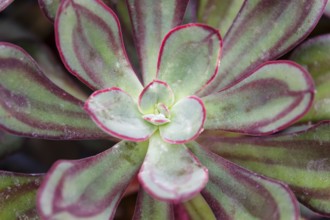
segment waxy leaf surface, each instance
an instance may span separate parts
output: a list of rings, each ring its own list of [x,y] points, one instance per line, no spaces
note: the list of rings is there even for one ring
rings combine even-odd
[[[282,181],[288,184],[302,203],[316,211],[330,216],[330,157],[330,121],[325,121],[303,132],[294,133],[265,137],[222,138],[216,135],[212,135],[199,139],[198,142],[207,147],[214,152],[225,158],[251,170]]]
[[[41,181],[42,175],[31,175],[14,173],[10,172],[0,171],[0,219],[7,220],[24,219],[28,219],[35,220],[39,219],[36,208],[36,193]]]
[[[169,203],[160,201],[153,198],[149,195],[141,188],[138,195],[137,205],[135,207],[135,212],[133,218],[133,220],[148,220],[151,218],[155,220],[174,220],[173,209],[172,205]]]
[[[215,215],[216,219],[228,220],[233,219],[244,219],[248,220],[252,219],[269,220],[299,220],[299,215],[298,204],[290,190],[286,186],[275,181],[255,174],[236,165],[206,150],[195,142],[187,145],[199,158],[203,164],[209,169],[209,181],[202,193],[204,197],[209,204]]]
[[[201,189],[206,185],[208,178],[208,172],[206,168],[202,166],[196,157],[182,144],[170,144],[162,140],[159,135],[155,134],[150,138],[148,152],[138,175],[140,182],[145,190],[155,198],[163,201],[174,202],[181,202],[189,199],[200,192]]]
[[[38,210],[44,220],[53,219],[113,219],[118,204],[125,190],[141,165],[147,149],[146,143],[135,143],[122,141],[110,149],[96,156],[74,161],[57,161],[53,166],[46,176],[38,193]]]
[[[61,4],[58,15],[55,22],[55,32],[57,45],[62,59],[68,70],[80,79],[80,80],[93,89],[101,89],[113,87],[119,87],[126,91],[134,97],[138,96],[142,89],[142,86],[134,72],[127,57],[123,43],[119,21],[113,11],[109,8],[100,0],[93,1],[77,0],[64,0]]]
[[[7,131],[14,134],[32,137],[55,139],[96,139],[108,136],[95,126],[94,122],[90,118],[82,109],[83,103],[55,85],[45,76],[34,60],[19,47],[6,43],[0,43],[0,102],[0,126]]]
[[[223,54],[219,71],[215,79],[202,94],[206,95],[213,91],[219,91],[235,83],[243,77],[244,77],[265,61],[275,59],[283,54],[292,48],[309,34],[316,24],[321,16],[327,0],[312,1],[308,0],[294,1],[280,0],[276,1],[270,0],[248,0],[244,5],[238,16],[224,39],[224,43]]]
[[[308,114],[302,119],[305,121],[318,121],[323,120],[330,119],[330,34],[327,34],[311,39],[300,46],[295,50],[291,57],[291,59],[300,64],[308,70],[311,74],[315,83],[316,90],[315,99],[312,107]]]
[[[314,93],[314,89],[312,80],[308,73],[301,67],[293,62],[285,61],[278,61],[274,62],[268,62],[261,66],[254,72],[234,86],[228,89],[202,98],[207,112],[207,116],[205,124],[205,129],[218,129],[250,134],[255,135],[273,133],[284,127],[289,125],[303,115],[310,108]]]
[[[198,13],[198,22],[205,23],[215,28],[219,29],[222,36],[225,36],[228,30],[231,26],[233,24],[234,20],[238,14],[239,11],[246,0],[202,0],[199,2]]]
[[[217,72],[219,64],[222,45],[222,41],[219,32],[211,27],[200,24],[189,24],[187,25],[179,26],[167,34],[162,43],[161,49],[159,54],[157,70],[157,78],[168,83],[175,95],[175,99],[178,100],[189,95],[192,95],[199,91],[214,78]]]
[[[127,1],[132,23],[134,36],[141,66],[144,83],[145,86],[154,79],[155,79],[157,70],[157,58],[163,38],[170,30],[181,23],[188,1],[189,0],[160,0],[156,1],[152,0],[127,0]]]
[[[134,141],[142,141],[146,140],[153,134],[156,129],[156,127],[150,124],[143,119],[141,114],[138,109],[137,105],[134,101],[131,96],[118,88],[112,88],[108,89],[95,91],[86,102],[84,107],[94,121],[101,129],[115,137],[127,140]]]

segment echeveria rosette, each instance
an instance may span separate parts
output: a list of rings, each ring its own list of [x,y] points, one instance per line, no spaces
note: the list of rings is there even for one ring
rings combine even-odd
[[[205,25],[192,24],[173,28],[181,22],[187,1],[163,1],[160,5],[148,0],[127,0],[131,15],[132,23],[142,65],[143,86],[132,69],[123,45],[118,19],[101,1],[63,0],[55,21],[56,42],[62,59],[69,70],[91,88],[97,90],[84,105],[94,119],[112,118],[112,113],[125,113],[121,119],[133,129],[127,116],[145,129],[135,142],[123,141],[99,155],[75,161],[59,161],[48,172],[38,194],[38,207],[40,215],[45,219],[68,218],[83,219],[94,218],[107,219],[113,217],[118,203],[131,179],[138,173],[142,186],[137,207],[142,209],[135,212],[134,219],[143,219],[148,215],[172,217],[173,205],[164,201],[184,201],[199,192],[207,181],[206,168],[209,173],[209,182],[201,192],[217,218],[298,219],[298,204],[287,186],[239,167],[207,151],[194,140],[202,129],[220,129],[255,135],[271,134],[290,125],[307,111],[313,98],[314,88],[308,73],[297,64],[287,61],[277,61],[260,64],[287,50],[308,34],[323,12],[325,1],[301,1],[294,9],[312,8],[307,16],[281,20],[285,24],[295,23],[295,27],[302,27],[299,32],[275,32],[290,40],[280,40],[270,45],[273,52],[259,59],[258,47],[253,53],[255,59],[247,66],[247,62],[236,62],[234,66],[227,61],[233,57],[226,48],[223,54],[222,65],[235,67],[233,77],[229,77],[221,86],[222,90],[212,94],[204,91],[212,83],[217,83],[222,70],[219,64],[221,42],[217,31]],[[20,49],[8,44],[1,44],[1,91],[7,98],[1,102],[1,115],[7,115],[1,126],[12,132],[27,135],[32,131],[34,137],[75,139],[80,138],[100,138],[108,135],[99,130],[82,109],[82,102],[57,87],[48,80],[30,57]],[[175,123],[175,112],[196,110],[174,107],[186,100],[192,101],[201,108],[205,107],[206,115],[202,114],[201,126],[195,126],[196,131],[183,139],[174,135],[169,138],[164,130]],[[253,12],[253,7],[271,9],[272,4],[263,4],[258,1],[246,1],[241,19],[227,32],[231,43],[225,47],[236,45],[231,51],[241,52],[240,48],[248,45],[239,35],[252,39],[249,30],[239,28],[246,18],[252,27],[262,20]],[[97,124],[114,136],[130,140],[125,130],[106,121]],[[146,109],[142,101],[145,94],[154,94],[148,97],[170,94],[174,92],[173,103],[170,95],[164,96],[163,102],[147,102]],[[17,80],[21,76],[29,85],[28,94],[24,93],[17,83],[6,76],[14,73]],[[286,15],[292,15],[288,9],[294,6],[286,1],[276,1],[275,7]],[[124,106],[106,105],[112,99],[126,99]],[[152,93],[151,85],[165,85],[165,91]],[[192,178],[199,186],[190,186],[185,181],[186,177]],[[36,118],[41,115],[37,128],[33,130],[34,123],[28,117]],[[42,95],[43,88],[50,87],[54,94]],[[188,192],[181,188],[173,189],[179,183],[184,183]],[[20,102],[32,99],[27,105],[19,106]],[[40,92],[41,102],[32,96]],[[154,177],[167,181],[158,184]],[[35,75],[42,86],[34,84]],[[47,110],[57,117],[47,117]],[[71,129],[61,133],[61,126]],[[89,107],[97,107],[96,103],[101,104],[91,112]],[[94,114],[98,107],[102,114]],[[244,74],[239,74],[238,68],[243,70]],[[58,108],[50,103],[60,104]],[[227,83],[232,86],[224,88]],[[257,36],[273,36],[269,34]],[[215,137],[206,136],[211,140]],[[243,34],[237,34],[239,29]],[[59,98],[64,98],[64,104]],[[144,189],[151,195],[145,194]]]

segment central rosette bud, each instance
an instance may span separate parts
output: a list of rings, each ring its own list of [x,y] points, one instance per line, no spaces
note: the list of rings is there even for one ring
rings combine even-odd
[[[154,112],[153,114],[149,114],[143,115],[143,119],[144,119],[149,122],[155,125],[162,125],[167,123],[170,122],[170,112],[167,106],[163,103],[157,103],[154,108]]]

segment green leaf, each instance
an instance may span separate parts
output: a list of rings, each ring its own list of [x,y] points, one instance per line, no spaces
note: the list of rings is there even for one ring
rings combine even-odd
[[[150,0],[127,0],[129,10],[132,22],[133,31],[140,60],[144,85],[149,84],[156,77],[157,67],[157,58],[163,38],[170,30],[181,23],[188,1],[189,0],[156,0],[158,1]]]
[[[252,219],[269,220],[299,220],[299,211],[298,204],[290,190],[285,185],[273,180],[258,175],[242,168],[204,149],[195,141],[187,145],[196,155],[209,170],[209,181],[202,193],[205,199],[208,203],[213,211],[216,219],[241,219],[248,220]]]
[[[40,175],[34,175],[14,173],[10,172],[0,171],[0,219],[6,220],[27,219],[31,220],[35,220],[39,219],[36,208],[36,192],[40,184],[42,176]]]
[[[44,74],[32,58],[24,51],[20,48],[11,44],[5,43],[0,43],[0,123],[0,127],[13,134],[39,138],[56,139],[96,139],[108,137],[108,136],[97,127],[86,113],[82,109],[82,102],[64,91],[51,82]]]
[[[231,26],[233,24],[234,20],[238,14],[239,11],[243,5],[246,0],[202,0],[199,2],[198,13],[198,22],[205,23],[215,28],[219,29],[222,36],[225,36],[228,30]]]
[[[211,135],[198,140],[201,144],[207,147],[214,152],[225,158],[251,170],[287,183],[294,192],[299,200],[305,205],[320,213],[330,215],[330,153],[330,121],[325,121],[308,129],[302,127],[291,129],[287,133],[272,136],[262,137],[222,138],[216,135]]]
[[[142,163],[147,149],[147,143],[137,143],[122,141],[108,150],[95,156],[79,160],[71,161],[64,160],[56,162],[47,174],[38,192],[38,200],[37,202],[39,213],[44,220],[57,219],[113,219],[118,203],[131,180],[135,175]]]
[[[306,121],[318,121],[323,120],[330,119],[330,61],[330,34],[324,35],[313,38],[298,47],[294,52],[290,58],[304,67],[310,72],[314,80],[316,89],[315,99],[312,107],[308,114],[301,120]]]
[[[174,220],[173,208],[171,204],[169,203],[164,202],[156,200],[148,195],[145,191],[141,188],[139,192],[137,203],[135,210],[134,217],[133,215],[133,220],[147,220],[151,219],[156,220]]]
[[[247,0],[238,16],[224,39],[224,43],[223,54],[219,71],[214,81],[209,84],[203,94],[205,95],[215,91],[219,91],[229,86],[234,84],[239,80],[247,75],[265,61],[276,59],[291,49],[298,43],[304,39],[312,30],[322,15],[326,0],[311,1],[307,0],[295,1],[279,0],[275,1],[271,0]]]

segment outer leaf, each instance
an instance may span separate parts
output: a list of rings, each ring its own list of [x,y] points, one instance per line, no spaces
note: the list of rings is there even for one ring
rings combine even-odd
[[[239,11],[246,0],[201,0],[199,4],[198,11],[198,22],[205,23],[209,25],[219,29],[222,36],[225,36],[227,32],[233,23]]]
[[[328,0],[328,2],[325,9],[325,16],[326,14],[329,18],[330,16],[330,3]]]
[[[157,74],[157,78],[168,83],[174,92],[176,100],[180,100],[182,98],[195,93],[199,91],[214,78],[217,72],[219,64],[222,45],[222,41],[219,33],[217,30],[205,25],[199,24],[189,24],[187,25],[179,26],[167,34],[162,43],[158,59]]]
[[[173,145],[162,141],[159,135],[155,134],[151,138],[149,142],[148,152],[138,175],[139,180],[145,190],[155,198],[164,201],[178,203],[189,199],[199,193],[201,189],[205,186],[208,180],[208,172],[206,168],[202,166],[198,160],[183,144],[177,145]]]
[[[40,7],[43,12],[47,17],[49,20],[54,21],[56,14],[57,11],[60,5],[61,1],[62,0],[38,0],[39,4]]]
[[[99,0],[92,1],[78,0],[64,0],[61,5],[58,15],[55,22],[56,42],[62,59],[68,69],[71,72],[86,84],[94,89],[99,89],[113,87],[120,87],[129,93],[136,98],[142,89],[142,86],[134,72],[128,59],[124,47],[119,22],[114,12]]]
[[[12,0],[1,0],[0,3],[0,13],[2,11],[7,7],[14,1]]]
[[[207,96],[202,99],[205,105],[207,112],[207,118],[205,124],[205,129],[219,129],[255,135],[274,133],[280,129],[286,127],[299,118],[308,110],[312,102],[314,93],[314,89],[311,77],[303,68],[292,62],[286,61],[267,62],[247,77],[229,89]]]
[[[131,18],[136,45],[140,59],[140,62],[145,86],[156,77],[157,65],[157,58],[162,40],[167,33],[174,27],[181,23],[188,1],[189,0],[160,0],[156,1],[152,0],[127,0],[127,2]]]
[[[141,164],[145,155],[147,147],[145,143],[135,143],[122,141],[110,149],[96,156],[74,161],[58,161],[51,169],[46,176],[38,193],[38,210],[43,219],[112,219],[120,199],[133,176],[134,176]]]
[[[326,119],[330,119],[330,61],[330,34],[314,38],[308,41],[295,50],[291,57],[291,59],[297,62],[302,65],[310,72],[314,79],[317,91],[315,95],[315,100],[312,107],[311,111],[304,117],[303,121],[311,121],[309,120],[317,121]]]
[[[206,116],[206,111],[203,102],[198,97],[194,96],[190,96],[181,100],[174,105],[171,109],[171,122],[159,127],[160,132],[161,136],[165,141],[170,143],[177,144],[185,143],[194,139],[198,137],[203,130],[203,128]]]
[[[330,216],[330,161],[329,157],[330,153],[330,121],[325,121],[303,132],[264,137],[252,138],[220,138],[215,136],[204,139],[199,139],[200,143],[206,146],[221,156],[249,169],[280,180],[286,182],[295,193],[298,199],[305,205],[316,211]]]
[[[108,89],[95,91],[86,102],[84,107],[96,124],[103,130],[113,136],[123,139],[133,141],[142,141],[146,140],[154,133],[157,128],[144,120],[142,116],[137,107],[137,104],[133,101],[132,97],[123,91],[118,88],[112,88]]]
[[[206,187],[202,192],[203,195],[213,211],[217,219],[227,220],[232,219],[245,219],[276,220],[280,219],[287,220],[292,219],[299,220],[299,215],[298,204],[290,190],[284,185],[275,181],[255,174],[219,157],[212,153],[205,150],[196,143],[191,143],[186,145],[199,157],[201,161],[209,170],[210,179]]]
[[[56,86],[44,75],[33,59],[20,48],[10,44],[4,43],[0,43],[0,112],[0,127],[11,133],[32,137],[55,139],[94,139],[107,137],[101,130],[97,128],[89,117],[82,109],[83,103]]]
[[[192,199],[184,203],[184,206],[186,210],[189,214],[189,220],[206,220],[204,219],[211,220],[216,220],[216,219],[213,212],[210,207],[205,200],[201,194],[199,194]]]
[[[156,220],[174,220],[173,209],[172,205],[168,203],[159,201],[154,199],[151,197],[141,188],[139,192],[137,204],[135,208],[135,212],[133,218],[133,220],[147,220],[151,219]]]
[[[218,91],[232,85],[248,74],[265,61],[275,59],[294,47],[297,43],[304,39],[311,31],[317,23],[323,12],[327,0],[312,1],[308,0],[294,1],[280,0],[276,1],[270,0],[248,0],[244,5],[233,25],[224,40],[223,57],[221,66],[215,80],[208,86],[204,94],[208,94],[213,91]]]
[[[36,203],[36,192],[40,184],[41,179],[41,175],[32,175],[22,174],[0,171],[0,219],[9,220],[24,219],[28,219],[35,220],[39,219],[35,205]]]

